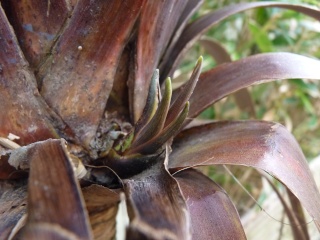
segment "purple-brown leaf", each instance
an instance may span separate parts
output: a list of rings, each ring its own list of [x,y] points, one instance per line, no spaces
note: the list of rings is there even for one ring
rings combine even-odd
[[[125,2],[116,0],[108,1],[101,0],[95,1],[80,0],[74,10],[69,24],[57,42],[52,51],[52,55],[42,66],[38,77],[43,78],[41,92],[50,107],[56,111],[72,129],[81,142],[88,146],[96,131],[106,106],[107,100],[112,88],[117,67],[124,47],[129,38],[134,25],[144,1],[145,0],[141,0]]]
[[[176,168],[203,165],[222,164],[241,165],[254,167],[265,171],[279,180],[287,186],[294,195],[298,198],[309,213],[314,219],[316,225],[320,230],[320,195],[316,186],[308,165],[298,144],[292,135],[281,125],[276,123],[259,121],[237,121],[235,122],[218,122],[188,129],[180,133],[175,140],[172,147],[174,152],[170,155],[169,168]]]
[[[124,181],[124,187],[127,199],[130,222],[127,238],[128,239],[142,239],[135,236],[144,237],[143,239],[190,239],[189,218],[187,212],[185,202],[180,192],[177,182],[165,169],[163,165],[157,164],[142,173]]]
[[[140,117],[144,108],[152,75],[166,47],[175,28],[181,14],[187,2],[183,0],[174,1],[168,0],[162,1],[147,1],[142,11],[138,31],[137,41],[136,45],[137,49],[136,57],[134,65],[136,69],[134,73],[133,82],[131,83],[130,94],[132,106],[131,106],[134,123],[140,118]]]
[[[240,221],[239,215],[236,209],[226,192],[225,192],[214,182],[199,172],[192,169],[188,169],[177,173],[173,176],[178,182],[187,204],[191,219],[192,235],[192,239],[210,240],[231,239],[246,239],[244,231]]]
[[[181,58],[193,44],[197,41],[199,37],[211,27],[218,23],[224,19],[234,14],[250,9],[262,7],[276,7],[290,9],[305,14],[318,20],[320,20],[320,10],[306,5],[299,5],[282,3],[272,2],[254,2],[250,3],[246,3],[234,4],[220,9],[214,12],[212,12],[204,16],[189,24],[181,34],[179,39],[171,52],[164,57],[163,60],[166,64],[161,67],[160,71],[162,74],[162,79],[169,76],[172,76],[174,71],[178,65]]]
[[[232,62],[231,56],[229,54],[225,48],[218,42],[212,39],[203,39],[199,41],[200,43],[205,49],[215,60],[218,65],[223,63]],[[253,102],[250,94],[248,90],[249,89],[243,88],[234,93],[233,95],[235,99],[236,103],[240,109],[241,110],[248,112],[250,116],[254,118],[255,116],[255,111]]]
[[[0,101],[1,105],[0,118],[0,137],[7,137],[10,132],[20,137],[19,144],[23,145],[57,136],[52,124],[58,123],[63,129],[63,125],[50,111],[40,96],[36,84],[36,80],[27,63],[18,45],[17,40],[9,23],[0,5],[0,93]]]
[[[196,87],[190,99],[190,106],[189,117],[193,118],[199,114],[210,105],[238,90],[249,86],[255,84],[281,79],[299,78],[316,79],[320,79],[319,68],[320,70],[320,61],[299,55],[288,53],[269,53],[256,55],[233,62],[220,65],[211,70],[201,74]]]

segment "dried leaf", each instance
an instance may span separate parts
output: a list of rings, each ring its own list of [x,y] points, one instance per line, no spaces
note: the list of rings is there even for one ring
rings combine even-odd
[[[23,181],[1,181],[0,184],[0,239],[8,239],[12,231],[16,225],[22,217],[26,212],[27,194],[27,189],[25,185],[26,181],[22,180]]]
[[[231,239],[246,239],[244,231],[240,221],[240,218],[238,212],[226,193],[214,182],[199,172],[192,169],[188,169],[177,173],[173,176],[178,182],[184,197],[186,201],[191,218],[192,234],[192,239],[210,240]]]
[[[67,236],[74,236],[80,239],[91,239],[91,231],[89,226],[87,213],[84,206],[84,202],[81,195],[79,186],[74,174],[72,165],[66,153],[65,141],[61,140],[49,140],[35,144],[33,148],[29,152],[28,158],[30,162],[30,170],[28,186],[28,210],[27,225],[17,234],[20,238],[25,239],[29,237],[42,237],[42,239],[50,239],[61,234]]]
[[[265,171],[279,180],[287,186],[294,195],[298,198],[309,213],[314,219],[316,225],[320,230],[320,212],[319,208],[320,200],[320,195],[316,186],[308,165],[298,144],[292,135],[281,125],[276,123],[259,121],[238,121],[234,122],[218,122],[188,129],[182,132],[176,137],[172,147],[173,150],[170,156],[169,167],[172,168],[203,165],[222,164],[241,165],[254,167]]]
[[[115,191],[99,185],[92,185],[82,189],[82,191],[88,212],[94,238],[95,240],[102,239],[114,239],[116,227],[115,224],[116,224],[115,220],[118,208],[118,203],[120,200],[119,193]]]

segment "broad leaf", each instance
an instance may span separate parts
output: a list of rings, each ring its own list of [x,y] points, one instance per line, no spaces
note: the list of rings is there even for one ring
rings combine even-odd
[[[3,1],[3,7],[5,10],[10,22],[15,30],[20,45],[25,55],[25,56],[32,68],[37,69],[39,64],[49,55],[53,42],[57,39],[58,35],[65,23],[72,8],[66,0],[45,1],[39,0],[34,0],[32,1]]]
[[[160,162],[142,173],[124,181],[124,187],[127,199],[129,216],[131,221],[129,227],[127,235],[127,239],[190,239],[189,218],[184,200],[180,192],[179,187],[176,181],[164,168],[163,163]],[[163,158],[162,154],[160,157]]]
[[[318,70],[320,67],[320,61],[299,55],[288,53],[268,53],[256,55],[237,61],[220,65],[211,70],[201,74],[197,85],[190,99],[190,106],[189,117],[195,117],[210,105],[216,102],[222,98],[238,90],[249,86],[255,84],[271,81],[278,79],[302,78],[313,79],[320,79],[320,75]]]
[[[241,165],[254,167],[265,171],[279,180],[287,186],[294,195],[298,198],[309,213],[314,219],[316,225],[320,230],[320,211],[318,207],[320,203],[320,195],[314,181],[303,154],[298,144],[292,135],[281,125],[276,123],[259,121],[240,121],[238,122],[218,122],[188,129],[182,132],[178,135],[173,144],[169,164],[169,168],[179,168],[202,165],[223,164]]]
[[[188,169],[177,173],[174,176],[178,182],[187,204],[191,219],[192,235],[192,239],[210,240],[231,239],[246,239],[237,210],[228,196],[218,185],[199,172],[192,169]]]
[[[119,61],[126,42],[127,42],[144,1],[144,0],[125,2],[115,0],[109,1],[92,1],[80,0],[74,10],[69,23],[52,50],[52,55],[42,66],[38,77],[42,80],[41,93],[47,102],[64,120],[72,129],[81,142],[88,146],[96,131],[106,106],[107,100],[111,90]]]
[[[30,70],[27,62],[24,58],[11,27],[0,5],[0,93],[0,101],[1,105],[0,118],[0,137],[7,137],[10,132],[20,137],[19,144],[24,145],[39,140],[58,137],[52,124],[59,125],[60,128],[64,128],[63,124],[58,119],[55,115],[48,110],[48,108],[41,98],[37,89],[36,80],[33,74]]]
[[[299,5],[282,3],[272,2],[253,2],[251,3],[246,3],[234,4],[220,9],[214,12],[212,12],[204,16],[189,24],[181,34],[181,35],[175,46],[173,47],[171,52],[166,52],[166,54],[163,58],[163,60],[166,64],[159,70],[162,74],[162,79],[168,76],[172,76],[174,71],[178,65],[181,57],[185,54],[190,47],[196,42],[201,35],[211,27],[220,22],[224,19],[234,14],[250,9],[261,7],[276,7],[290,9],[299,12],[303,13],[320,21],[320,10],[306,5]]]

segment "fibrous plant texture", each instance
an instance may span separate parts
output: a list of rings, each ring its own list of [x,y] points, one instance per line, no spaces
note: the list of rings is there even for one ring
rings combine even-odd
[[[275,7],[296,10],[320,21],[320,11],[309,6],[266,2],[236,4],[207,14],[191,22],[190,18],[201,5],[201,0],[154,1],[138,0],[133,1],[107,0],[2,1],[0,11],[0,239],[114,239],[123,229],[126,239],[246,239],[239,215],[228,195],[221,187],[193,167],[211,165],[238,165],[252,167],[268,173],[284,184],[312,217],[316,226],[320,229],[320,196],[303,154],[294,138],[285,127],[277,123],[254,120],[246,121],[219,121],[200,125],[191,123],[207,107],[236,91],[257,83],[292,78],[319,79],[320,61],[291,53],[272,53],[256,55],[232,62],[218,43],[206,42],[214,49],[212,53],[222,64],[201,74],[202,57],[199,58],[189,79],[181,86],[173,90],[171,80],[181,58],[205,31],[230,15],[252,8]],[[295,239],[308,239],[308,234],[301,220],[286,206]],[[118,219],[126,216],[130,218],[127,224]],[[124,205],[128,214],[121,213]]]

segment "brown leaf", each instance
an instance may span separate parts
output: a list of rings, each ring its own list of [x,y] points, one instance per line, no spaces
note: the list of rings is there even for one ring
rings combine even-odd
[[[23,52],[31,67],[36,69],[40,63],[50,52],[52,44],[56,39],[68,16],[71,7],[66,0],[45,1],[41,0],[36,0],[32,1],[3,1],[3,7],[14,29]]]
[[[199,172],[192,169],[188,169],[177,173],[173,176],[178,182],[184,197],[186,201],[191,218],[192,234],[192,239],[210,240],[231,239],[247,239],[240,221],[239,215],[228,195],[214,182]]]
[[[75,234],[63,228],[59,225],[55,224],[51,224],[45,223],[39,222],[41,223],[34,224],[32,223],[27,225],[27,227],[21,232],[14,236],[13,240],[30,240],[37,239],[56,240],[81,240],[84,238],[80,238]]]
[[[52,51],[52,55],[42,66],[39,76],[43,78],[41,92],[50,107],[54,109],[65,121],[70,126],[82,143],[88,146],[96,131],[106,106],[107,100],[111,91],[118,64],[123,50],[142,7],[144,0],[130,1],[116,1],[118,0],[107,1],[101,0],[97,1],[79,0],[74,10],[69,24],[62,34]]]
[[[71,234],[81,239],[91,239],[91,231],[89,226],[87,213],[85,209],[84,202],[81,195],[79,186],[74,174],[72,165],[68,157],[64,140],[48,140],[46,141],[37,143],[28,153],[28,158],[30,162],[30,170],[28,186],[28,212],[27,225],[17,234],[21,238],[34,238],[38,236],[44,237],[53,238],[60,235],[60,230],[67,233],[66,237]]]
[[[320,68],[320,61],[299,55],[288,53],[268,53],[266,54],[261,54],[242,59],[234,62],[220,65],[211,70],[200,75],[200,78],[194,91],[190,99],[190,106],[189,117],[192,118],[196,116],[210,105],[238,90],[254,84],[262,83],[279,79],[301,78],[316,79],[320,78],[318,69]]]
[[[211,12],[203,16],[195,21],[191,23],[185,28],[176,44],[173,49],[164,59],[165,64],[160,70],[163,77],[172,76],[174,71],[178,65],[182,56],[186,53],[189,48],[199,39],[199,37],[211,27],[217,24],[226,18],[234,14],[250,9],[262,7],[277,7],[281,8],[290,9],[305,14],[318,20],[320,20],[320,10],[306,5],[291,4],[272,2],[253,2],[251,3],[245,3],[233,4],[229,6],[220,9],[214,12]]]
[[[163,165],[156,164],[151,168],[138,175],[124,181],[124,187],[127,199],[128,209],[130,220],[129,230],[127,234],[127,239],[190,239],[189,218],[187,214],[185,202],[181,194],[176,180],[165,170]]]
[[[20,138],[19,144],[24,145],[39,140],[43,140],[48,138],[57,137],[57,135],[52,124],[59,125],[62,129],[64,126],[48,108],[41,98],[37,89],[35,77],[28,67],[28,64],[24,58],[11,27],[8,22],[0,5],[0,85],[1,83],[0,94],[1,109],[0,116],[0,137],[7,137],[9,133],[17,134]]]
[[[133,81],[129,87],[132,106],[131,106],[134,122],[138,121],[142,113],[147,97],[150,83],[153,72],[158,64],[161,56],[165,49],[175,28],[181,14],[187,1],[183,0],[174,1],[168,0],[162,1],[147,1],[142,11],[139,25],[136,50],[137,51],[134,65],[136,69],[134,73]]]
[[[25,185],[26,181],[22,180],[23,181],[0,181],[0,239],[7,239],[11,233],[13,229],[21,218],[26,212],[27,194],[27,189]]]
[[[265,171],[279,180],[287,186],[294,195],[298,198],[309,213],[314,219],[316,225],[320,230],[320,195],[316,186],[308,165],[298,144],[292,135],[281,125],[276,123],[259,121],[237,121],[235,122],[218,122],[188,129],[182,132],[175,140],[172,146],[173,150],[171,155],[169,164],[170,168],[204,165],[221,164],[241,165],[254,167]]]
[[[92,185],[81,190],[82,191],[88,212],[94,238],[95,240],[102,239],[114,239],[115,233],[116,228],[115,227],[116,222],[115,218],[117,213],[118,208],[118,204],[120,200],[118,192],[99,185]]]

